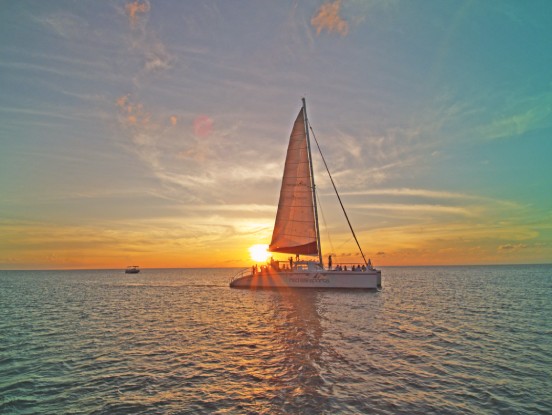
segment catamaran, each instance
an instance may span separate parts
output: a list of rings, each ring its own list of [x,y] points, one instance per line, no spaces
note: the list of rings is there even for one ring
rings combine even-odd
[[[374,268],[370,260],[366,260],[345,210],[317,141],[313,133],[314,138],[331,181],[363,260],[364,264],[349,268],[340,266],[332,267],[330,255],[328,267],[324,266],[318,220],[318,211],[311,153],[311,146],[305,98],[293,126],[288,146],[277,213],[271,241],[268,250],[274,253],[284,253],[293,255],[285,261],[272,260],[260,269],[256,266],[242,270],[231,279],[229,287],[240,288],[271,288],[294,287],[363,289],[381,289],[381,271]],[[300,254],[317,258],[308,260],[300,260]]]

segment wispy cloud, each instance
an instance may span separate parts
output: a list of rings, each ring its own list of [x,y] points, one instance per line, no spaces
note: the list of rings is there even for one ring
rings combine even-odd
[[[172,55],[168,52],[164,44],[157,40],[155,40],[145,46],[144,52],[145,60],[145,64],[144,68],[146,72],[151,72],[164,70],[172,68],[172,63],[174,59]]]
[[[275,213],[276,207],[272,205],[246,204],[229,204],[225,205],[203,205],[200,209],[205,209],[210,211],[235,212],[244,212],[271,213]]]
[[[130,148],[135,151],[151,170],[154,176],[166,184],[188,187],[212,181],[207,176],[195,177],[184,173],[172,172],[165,162],[169,155],[166,148],[167,142],[176,132],[176,128],[181,125],[182,116],[173,112],[164,114],[158,109],[155,113],[147,108],[147,104],[139,98],[142,88],[143,80],[152,78],[152,73],[166,71],[171,69],[174,57],[167,49],[164,43],[159,40],[153,31],[149,29],[147,24],[151,6],[148,0],[137,0],[125,3],[124,12],[128,18],[130,29],[130,42],[132,50],[139,53],[143,58],[143,66],[136,66],[133,81],[134,86],[133,91],[120,96],[116,101],[118,112],[117,117],[120,125],[130,140]]]
[[[144,65],[142,69],[146,74],[153,72],[166,70],[171,68],[175,57],[168,51],[164,43],[159,40],[153,31],[148,28],[147,19],[151,10],[150,2],[146,0],[142,1],[136,0],[126,4],[124,9],[129,21],[131,32],[131,43],[132,49],[143,54],[144,61]],[[134,82],[139,82],[137,77]]]
[[[38,55],[42,63],[38,64],[27,62],[19,62],[15,61],[7,62],[0,62],[0,66],[9,69],[41,74],[41,75],[50,74],[60,77],[87,80],[93,80],[98,79],[97,71],[109,71],[109,66],[96,61],[86,61],[74,59],[66,59],[62,57],[49,55],[49,59],[53,63],[46,63],[46,59],[42,58]],[[117,79],[117,77],[110,74],[105,79],[110,80]]]
[[[496,139],[512,137],[521,135],[530,131],[536,130],[552,124],[551,118],[552,112],[552,92],[549,91],[535,96],[518,97],[509,104],[505,103],[501,116],[493,119],[488,125],[484,125],[479,128],[479,132],[484,138],[491,139]]]
[[[441,200],[451,199],[461,201],[476,201],[488,203],[498,206],[503,206],[509,208],[513,208],[517,209],[522,208],[519,204],[508,200],[502,200],[479,195],[453,192],[424,189],[402,188],[381,188],[379,189],[371,189],[359,191],[351,191],[341,193],[344,195],[358,196],[369,195],[396,196],[401,197],[414,197]]]
[[[550,246],[539,245],[550,228],[548,217],[529,206],[507,200],[496,199],[480,195],[423,189],[399,188],[385,188],[363,191],[344,192],[342,196],[348,196],[347,208],[357,226],[356,230],[364,246],[374,246],[386,255],[380,255],[380,261],[392,263],[434,263],[437,257],[444,263],[466,263],[465,258],[480,258],[485,262],[504,262],[507,258],[498,256],[513,251],[529,259],[542,257],[542,253],[550,250]],[[345,234],[339,234],[333,238],[349,244],[349,237]],[[367,195],[375,203],[365,203]],[[331,223],[337,223],[340,217],[335,217]],[[497,245],[497,241],[503,241],[503,245]]]
[[[140,219],[133,221],[132,226],[124,222],[108,222],[78,225],[35,221],[0,221],[3,237],[0,243],[0,268],[61,268],[121,267],[133,258],[140,258],[140,264],[145,267],[176,266],[199,266],[206,261],[213,265],[218,263],[213,261],[212,252],[221,249],[231,241],[239,240],[244,235],[266,232],[262,223],[236,223],[232,225],[222,224],[220,217],[213,215],[209,217],[203,213],[182,227],[182,218]]]
[[[510,244],[500,245],[498,248],[499,251],[517,251],[521,249],[525,249],[528,248],[528,245],[519,243],[520,244]]]
[[[391,210],[395,211],[408,212],[414,211],[428,213],[442,213],[466,216],[474,216],[473,209],[456,206],[449,206],[433,204],[412,204],[390,203],[382,203],[380,204],[367,204],[355,205],[354,207],[366,210],[382,210],[387,211]]]
[[[386,188],[384,189],[375,189],[353,192],[347,192],[348,195],[382,195],[405,196],[418,196],[432,198],[450,198],[455,199],[478,198],[480,197],[465,194],[442,191],[436,191],[424,189],[400,188]]]
[[[127,14],[131,25],[136,26],[140,17],[140,15],[144,15],[150,11],[150,5],[149,1],[145,0],[142,1],[136,0],[133,2],[125,4],[125,11]]]
[[[50,119],[75,120],[76,119],[89,119],[91,114],[81,114],[71,113],[68,111],[63,112],[56,110],[36,109],[22,108],[18,108],[0,107],[0,112],[4,112],[12,114],[34,116],[33,123],[37,117],[42,117]]]
[[[343,19],[340,15],[341,0],[336,0],[333,2],[324,3],[317,11],[311,20],[311,24],[316,30],[317,34],[320,34],[324,29],[329,33],[336,33],[342,36],[346,36],[349,31],[349,25],[347,21]]]
[[[539,242],[539,233],[535,231],[531,225],[522,222],[504,226],[490,218],[482,219],[472,223],[468,223],[452,218],[454,221],[441,221],[433,223],[420,223],[401,226],[389,226],[360,233],[359,238],[368,246],[377,246],[380,251],[368,252],[369,255],[378,256],[378,263],[383,264],[387,263],[394,264],[428,264],[505,263],[510,262],[509,255],[516,251],[517,256],[511,256],[514,262],[522,258],[529,262],[533,262],[552,249],[551,244]],[[495,242],[500,241],[516,241],[497,246]]]
[[[155,170],[160,168],[159,160],[160,154],[158,147],[158,143],[162,135],[164,130],[171,121],[167,118],[165,124],[150,113],[141,102],[137,101],[129,94],[118,97],[116,104],[118,111],[118,120],[127,137],[130,139],[130,148],[138,154],[142,160],[146,162],[149,167]]]
[[[49,29],[59,36],[68,39],[76,39],[84,37],[90,25],[87,21],[80,17],[67,11],[61,11],[44,15],[34,15],[33,19]]]
[[[151,115],[145,111],[144,106],[140,103],[136,103],[131,101],[129,95],[125,95],[120,97],[115,101],[120,110],[124,124],[130,127],[147,127],[150,123]]]
[[[229,140],[235,136],[239,123],[225,124],[225,128],[214,128],[214,118],[205,114],[197,115],[187,114],[183,115],[169,114],[165,115],[162,111],[152,111],[131,94],[126,94],[119,97],[115,103],[118,113],[119,124],[127,140],[123,143],[139,157],[150,170],[153,176],[163,184],[162,190],[168,195],[186,194],[186,198],[193,198],[197,203],[200,193],[204,203],[231,192],[231,188],[221,189],[221,182],[232,183],[242,183],[247,180],[256,183],[261,177],[264,181],[268,177],[279,177],[281,173],[280,166],[275,174],[275,163],[235,165],[226,160],[229,151],[240,151],[235,143],[229,147]]]

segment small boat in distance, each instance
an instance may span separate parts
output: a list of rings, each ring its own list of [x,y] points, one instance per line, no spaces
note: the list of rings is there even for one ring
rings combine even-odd
[[[338,265],[332,269],[331,254],[328,259],[328,267],[324,268],[318,221],[316,190],[314,180],[309,131],[310,126],[307,118],[306,103],[303,97],[300,111],[294,123],[289,142],[286,158],[277,213],[271,242],[267,251],[295,255],[284,261],[271,260],[266,266],[262,266],[260,270],[255,266],[242,270],[231,279],[230,288],[273,288],[296,287],[323,288],[368,289],[381,289],[381,271],[373,268],[370,260],[366,260],[344,208],[317,141],[313,133],[314,139],[320,152],[323,163],[327,171],[364,263],[350,267]],[[299,255],[309,255],[317,259],[301,260]]]
[[[135,265],[133,266],[128,266],[125,271],[126,274],[136,274],[140,272],[139,266]]]

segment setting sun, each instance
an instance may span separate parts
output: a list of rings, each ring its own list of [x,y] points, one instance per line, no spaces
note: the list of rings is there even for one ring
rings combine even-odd
[[[270,254],[267,250],[269,245],[265,244],[257,244],[252,246],[249,249],[251,259],[256,262],[266,262],[266,261],[270,255]]]

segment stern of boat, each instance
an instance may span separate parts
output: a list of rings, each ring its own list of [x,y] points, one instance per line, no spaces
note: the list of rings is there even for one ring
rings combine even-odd
[[[246,288],[250,286],[250,283],[253,276],[250,268],[244,268],[236,273],[229,281],[229,286],[232,288]]]

